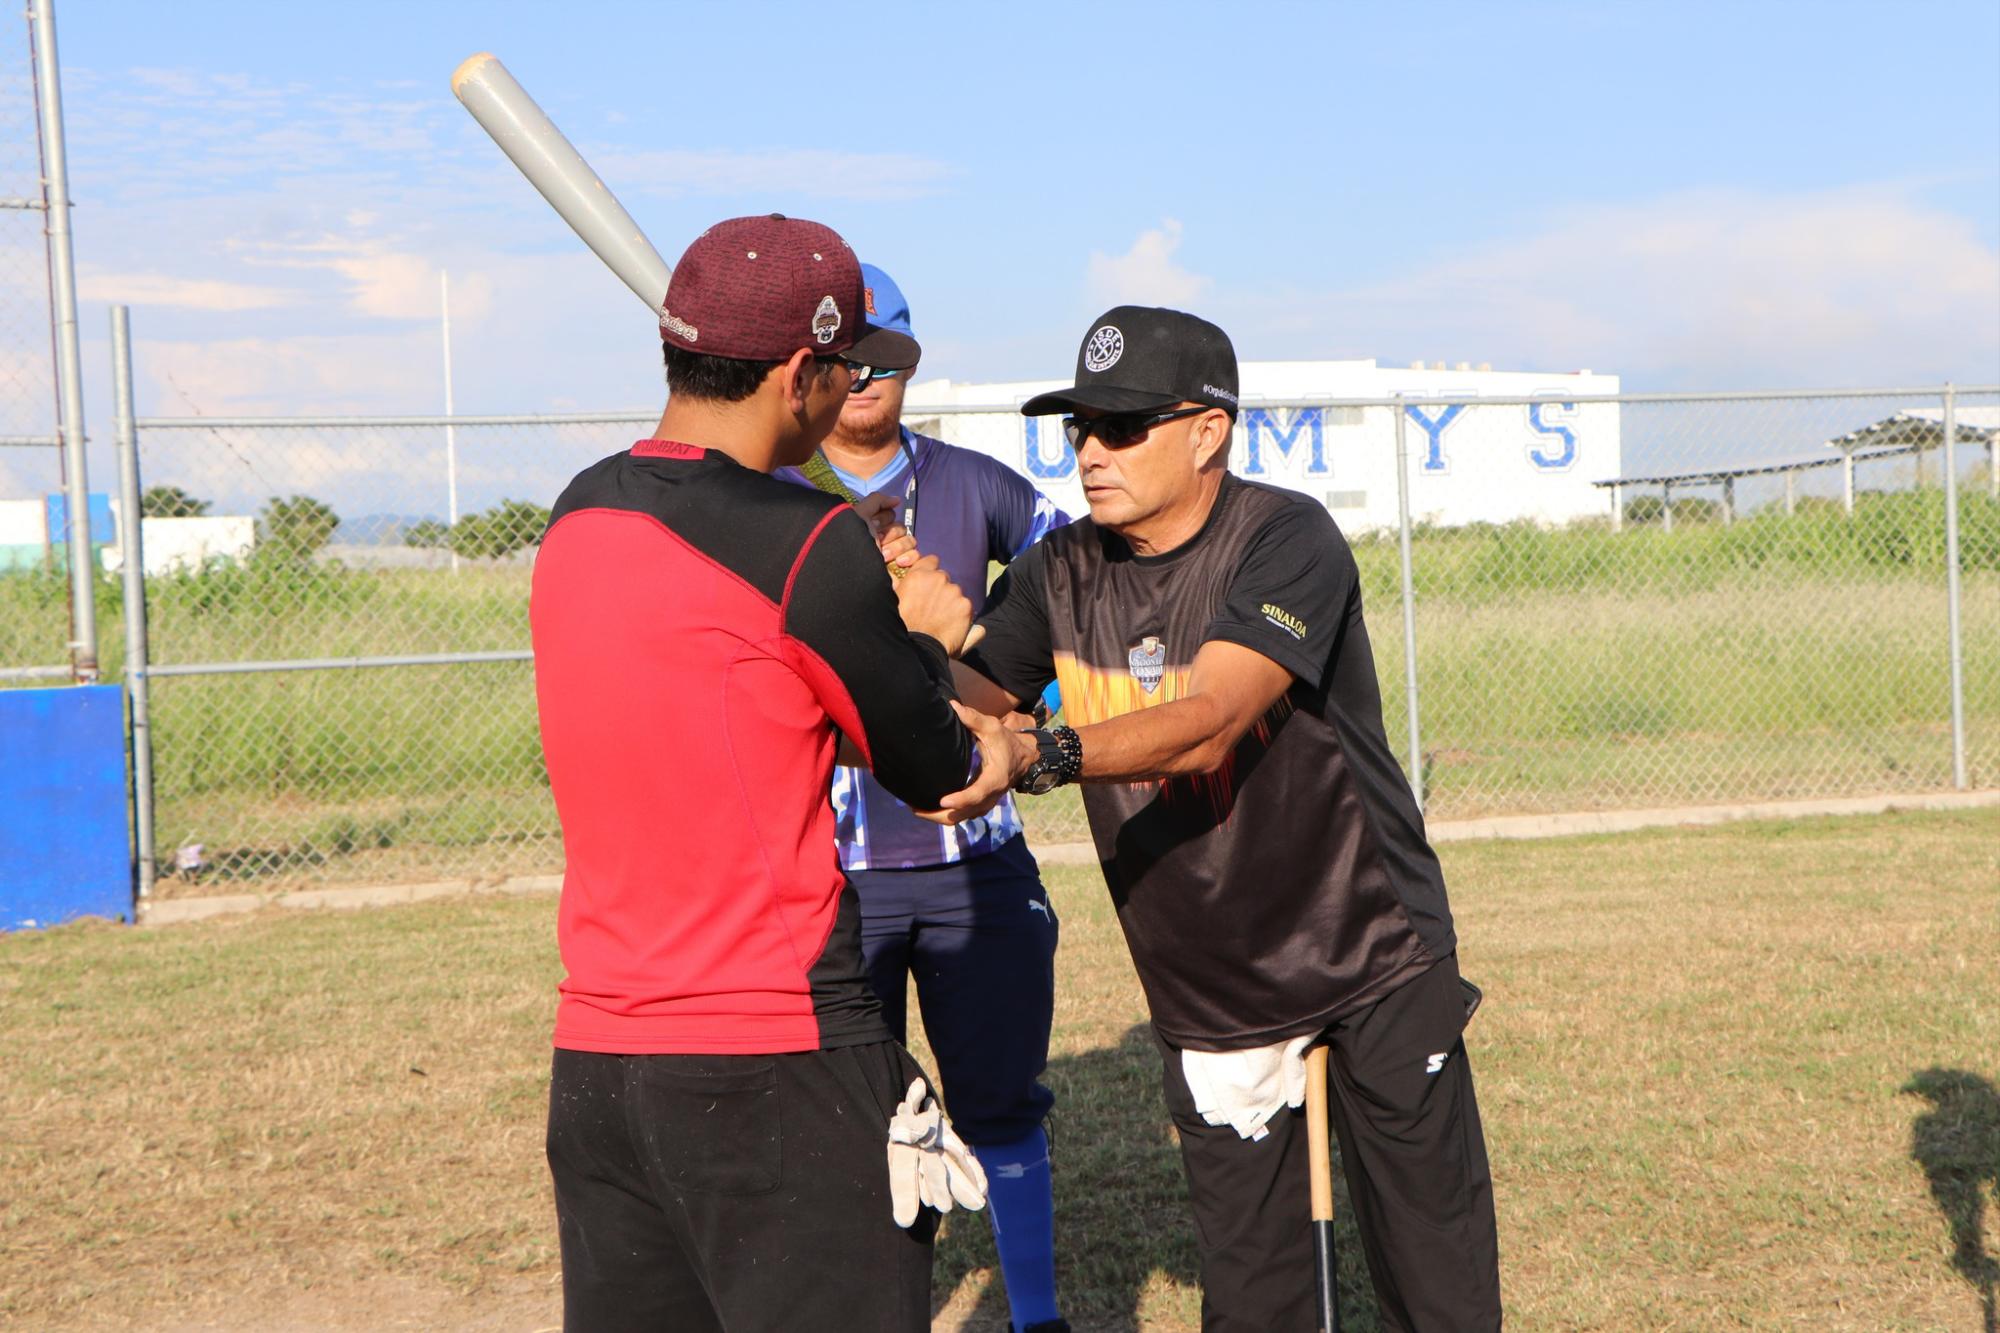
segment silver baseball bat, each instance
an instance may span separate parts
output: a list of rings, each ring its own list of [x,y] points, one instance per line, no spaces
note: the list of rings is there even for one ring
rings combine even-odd
[[[452,91],[479,124],[589,248],[659,317],[672,272],[637,224],[573,146],[494,55],[480,52],[464,61],[452,75]]]

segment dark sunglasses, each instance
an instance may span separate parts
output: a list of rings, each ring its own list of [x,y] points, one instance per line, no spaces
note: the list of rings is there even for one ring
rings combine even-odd
[[[1093,418],[1066,417],[1063,421],[1063,431],[1072,449],[1080,449],[1085,441],[1093,435],[1109,448],[1120,449],[1141,443],[1159,424],[1190,417],[1212,410],[1205,405],[1149,414],[1133,413],[1113,413]]]

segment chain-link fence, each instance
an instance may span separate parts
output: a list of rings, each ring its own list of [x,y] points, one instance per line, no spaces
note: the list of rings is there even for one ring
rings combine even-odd
[[[142,420],[138,424],[148,508],[145,551],[158,863],[168,882],[264,887],[304,876],[364,881],[549,873],[561,868],[559,833],[541,761],[526,620],[532,556],[553,499],[570,473],[642,436],[651,418],[456,419],[448,455],[444,420],[364,420],[271,423]],[[442,521],[454,482],[462,516],[455,526]]]
[[[1247,407],[1231,457],[1238,472],[1303,491],[1328,504],[1355,547],[1392,744],[1411,763],[1433,818],[1939,790],[2000,785],[2000,505],[1991,474],[2000,395],[1956,394],[1949,473],[1958,503],[1961,706],[1954,717],[1948,596],[1944,398],[1938,392],[1766,397],[1298,402]],[[424,418],[311,421],[139,420],[136,431],[150,518],[144,534],[160,891],[552,873],[561,867],[559,832],[540,759],[526,621],[533,545],[551,500],[574,471],[646,433],[651,415],[455,420]],[[1013,411],[913,409],[913,423],[1026,471],[1072,513],[1083,512],[1069,458]],[[1033,838],[1045,843],[1086,836],[1074,792],[1023,802]],[[462,520],[441,521],[455,482]]]
[[[62,463],[57,437],[57,391],[51,339],[50,296],[41,157],[28,24],[17,20],[0,24],[0,688],[68,678],[69,601],[61,534],[50,540],[46,497],[62,490]]]
[[[1605,398],[1332,400],[1246,406],[1231,452],[1235,472],[1311,494],[1330,508],[1355,549],[1391,743],[1417,778],[1431,819],[1850,796],[1952,788],[2000,785],[2000,488],[1993,473],[2000,400],[1992,391],[1956,392],[1948,470],[1941,391],[1773,395],[1629,395]],[[944,407],[923,414],[925,425],[1030,472],[1072,512],[1082,506],[1072,463],[1050,421],[1038,428],[1005,411]],[[1945,551],[1947,475],[1957,484],[1961,707],[1955,710]]]
[[[1619,406],[1623,485],[1594,487],[1618,498],[1606,517],[1554,527],[1531,510],[1508,522],[1417,526],[1412,541],[1423,785],[1434,817],[1827,797],[1943,789],[1954,785],[1954,747],[1941,402],[1933,397],[1631,402]],[[1961,432],[1954,479],[1982,484],[1959,499],[1965,668],[1963,753],[1974,785],[2000,785],[2000,515],[1980,469],[1994,411],[1959,403],[1960,415],[1985,419],[1986,432]],[[1502,434],[1522,408],[1470,407],[1461,426],[1468,434],[1488,417]],[[1413,459],[1412,502],[1422,516],[1426,481],[1423,457]]]

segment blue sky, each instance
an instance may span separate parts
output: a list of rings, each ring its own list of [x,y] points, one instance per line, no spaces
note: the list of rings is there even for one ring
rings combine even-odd
[[[1497,368],[1613,370],[1633,389],[2000,380],[2000,4],[1977,3],[834,6],[598,3],[64,3],[59,13],[93,423],[108,421],[103,328],[109,301],[133,305],[141,412],[428,411],[440,402],[435,274],[452,273],[458,406],[467,413],[651,407],[661,396],[656,345],[645,310],[582,249],[449,95],[451,69],[478,49],[500,54],[672,259],[699,228],[720,217],[774,209],[823,219],[896,276],[912,299],[929,374],[972,380],[1065,375],[1090,316],[1119,299],[1183,305],[1219,320],[1247,359],[1327,357],[1491,361]]]

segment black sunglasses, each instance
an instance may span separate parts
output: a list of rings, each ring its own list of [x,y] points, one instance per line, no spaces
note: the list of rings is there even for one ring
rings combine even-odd
[[[841,358],[849,374],[849,393],[856,394],[862,392],[870,383],[880,380],[893,380],[908,372],[901,370],[891,370],[867,366]]]
[[[1201,414],[1213,409],[1206,406],[1197,406],[1150,414],[1132,413],[1113,413],[1093,418],[1066,417],[1063,421],[1063,431],[1072,449],[1080,449],[1087,438],[1094,435],[1109,448],[1120,449],[1140,443],[1160,424]]]

